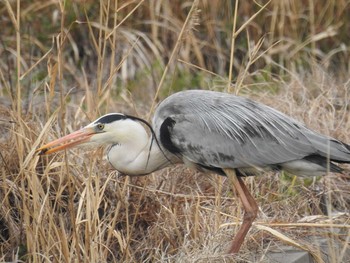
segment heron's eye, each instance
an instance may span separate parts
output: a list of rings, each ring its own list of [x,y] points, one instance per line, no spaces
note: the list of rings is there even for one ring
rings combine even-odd
[[[97,129],[101,131],[104,129],[104,124],[101,124],[101,123],[97,125]]]

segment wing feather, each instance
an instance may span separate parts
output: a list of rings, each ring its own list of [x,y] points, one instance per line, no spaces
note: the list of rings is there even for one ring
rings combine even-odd
[[[153,124],[159,137],[160,127],[166,118],[172,118],[172,126],[168,128],[171,143],[186,160],[205,166],[226,168],[263,167],[298,160],[313,154],[325,155],[330,141],[340,149],[331,149],[331,153],[338,155],[339,159],[350,161],[349,150],[342,143],[307,129],[304,125],[276,110],[267,106],[242,97],[217,92],[203,91],[185,91],[171,96],[160,104],[155,114]]]

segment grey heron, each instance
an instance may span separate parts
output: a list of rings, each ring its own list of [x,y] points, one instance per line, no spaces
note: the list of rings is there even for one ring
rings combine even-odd
[[[223,175],[228,177],[236,190],[245,210],[243,221],[232,242],[229,252],[234,254],[238,252],[258,212],[258,205],[243,182],[242,177],[255,174],[255,170],[262,169],[285,170],[296,175],[307,176],[314,176],[331,172],[340,173],[344,170],[335,163],[350,163],[350,146],[334,138],[323,135],[309,129],[303,124],[268,106],[246,98],[219,92],[199,90],[190,90],[176,93],[170,96],[160,103],[155,112],[152,126],[146,121],[140,118],[119,113],[113,113],[102,116],[85,127],[79,130],[45,145],[37,150],[40,154],[49,154],[81,144],[92,144],[109,146],[107,157],[112,166],[120,172],[129,175],[144,175],[177,163],[184,163],[190,167]]]

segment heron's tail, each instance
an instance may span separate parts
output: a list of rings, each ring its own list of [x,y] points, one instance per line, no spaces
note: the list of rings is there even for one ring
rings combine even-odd
[[[333,138],[324,136],[320,134],[316,133],[310,131],[306,136],[310,141],[312,145],[316,148],[318,154],[326,158],[331,161],[333,161],[339,163],[350,163],[350,145]]]

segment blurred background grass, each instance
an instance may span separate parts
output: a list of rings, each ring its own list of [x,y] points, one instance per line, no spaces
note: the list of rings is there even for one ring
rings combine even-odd
[[[223,178],[198,174],[183,167],[170,168],[146,177],[136,178],[118,177],[103,157],[103,151],[88,153],[76,149],[63,157],[40,158],[34,154],[34,149],[43,142],[79,128],[105,112],[124,112],[146,118],[150,116],[156,103],[175,91],[198,88],[233,92],[262,101],[304,122],[309,126],[319,131],[349,142],[349,92],[350,55],[349,51],[350,9],[348,0],[302,1],[172,1],[168,0],[128,1],[34,1],[6,0],[0,3],[0,132],[1,169],[0,186],[0,261],[57,262],[118,262],[199,262],[231,260],[223,255],[237,224],[242,216],[239,203]],[[334,215],[333,211],[349,211],[349,177],[331,176],[310,181],[298,180],[284,173],[281,178],[273,176],[246,179],[261,206],[260,223],[295,222],[309,215],[318,215],[315,220],[322,220],[324,225],[340,222],[347,227],[335,236],[342,241],[339,249],[328,255],[329,262],[341,262],[348,247],[349,225],[349,214]],[[282,238],[253,229],[241,254],[242,262],[265,262],[264,253]],[[295,231],[281,230],[293,236],[307,250],[323,256],[321,248],[313,247],[303,237],[320,232],[317,228],[306,229],[295,225]],[[334,231],[319,234],[334,240]],[[327,209],[330,217],[326,219],[322,215]]]

